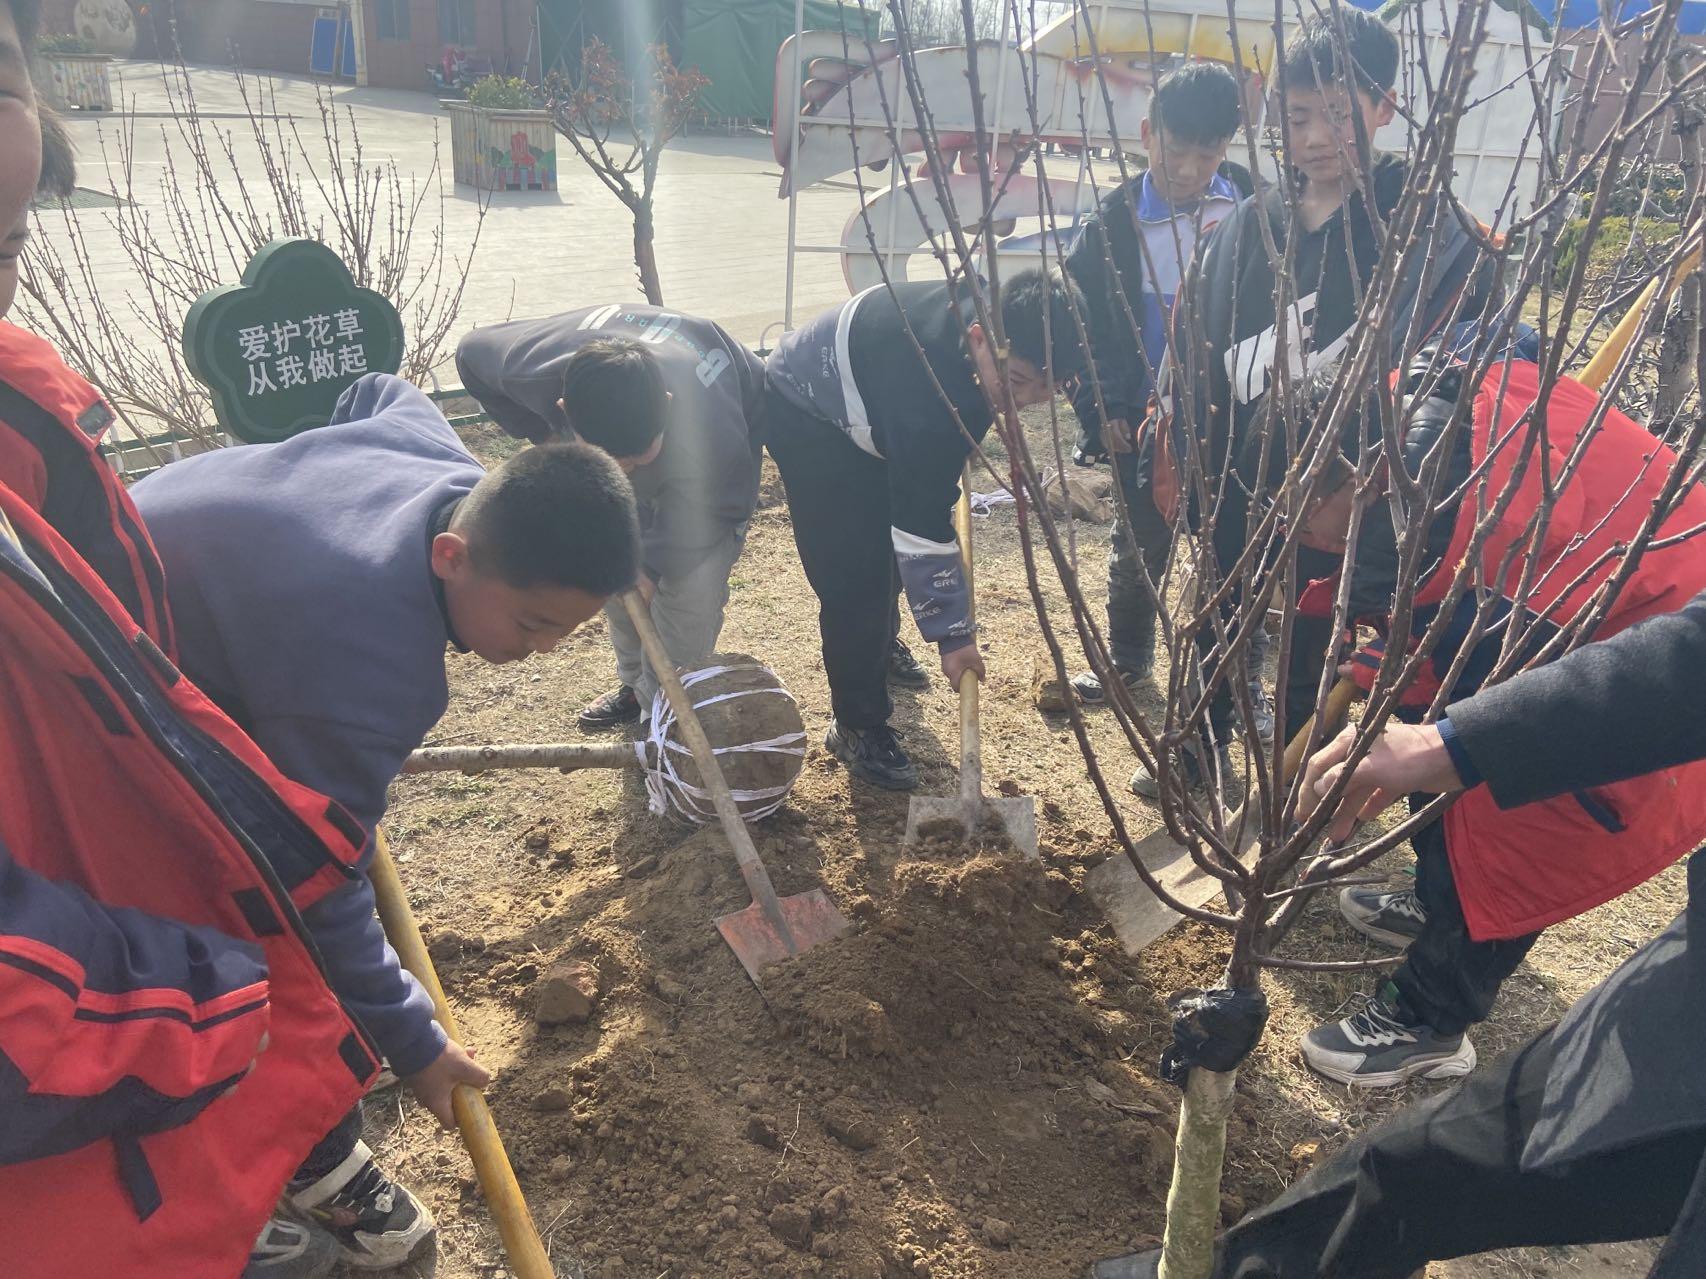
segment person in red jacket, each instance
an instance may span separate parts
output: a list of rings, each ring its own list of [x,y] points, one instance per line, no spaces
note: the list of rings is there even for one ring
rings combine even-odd
[[[0,1270],[33,1279],[140,1276],[289,1279],[323,1273],[336,1248],[297,1224],[268,1221],[283,1185],[315,1140],[357,1101],[378,1068],[372,1043],[330,990],[298,913],[343,880],[358,850],[341,830],[349,821],[321,796],[289,782],[177,671],[158,558],[125,493],[95,451],[112,411],[45,343],[0,320],[0,1205]],[[27,66],[38,13],[34,0],[0,0],[0,317],[11,307],[38,175],[69,185],[71,166],[63,135],[50,127],[48,159]],[[269,863],[298,868],[297,889],[287,894]]]
[[[1307,1034],[1301,1048],[1308,1066],[1341,1083],[1369,1087],[1467,1074],[1477,1061],[1466,1027],[1488,1017],[1500,986],[1526,955],[1541,929],[1606,902],[1665,868],[1706,840],[1706,766],[1690,764],[1604,787],[1575,790],[1543,802],[1503,811],[1484,788],[1470,791],[1410,840],[1418,858],[1414,889],[1346,888],[1339,903],[1349,923],[1374,939],[1407,948],[1403,962],[1361,1010]],[[1539,366],[1521,359],[1494,365],[1476,385],[1461,366],[1429,373],[1432,352],[1423,352],[1400,388],[1407,396],[1402,451],[1408,469],[1419,475],[1423,458],[1445,448],[1437,493],[1445,498],[1426,535],[1425,560],[1411,605],[1413,646],[1447,603],[1457,567],[1469,558],[1476,524],[1509,498],[1478,554],[1486,591],[1468,590],[1456,604],[1400,708],[1419,718],[1456,662],[1462,667],[1450,691],[1455,698],[1472,694],[1491,673],[1512,629],[1524,628],[1516,656],[1530,662],[1620,568],[1622,553],[1658,502],[1677,458],[1668,448],[1587,388],[1567,378],[1551,386],[1545,405],[1546,434],[1530,456],[1526,443],[1541,380]],[[1646,618],[1680,609],[1706,586],[1706,539],[1661,540],[1706,521],[1706,491],[1689,486],[1599,623],[1593,637],[1606,638]],[[1366,509],[1356,549],[1347,559],[1350,618],[1383,629],[1389,620],[1403,553],[1384,496]],[[1343,555],[1356,497],[1349,465],[1304,521],[1305,543]],[[1347,672],[1368,687],[1381,663],[1384,645],[1378,641],[1353,656]],[[1300,601],[1300,612],[1330,615],[1337,579],[1313,583]],[[1530,549],[1544,482],[1563,476],[1537,551]],[[1454,437],[1446,432],[1463,396],[1473,401],[1471,419]],[[1519,613],[1513,601],[1527,572],[1532,586]]]

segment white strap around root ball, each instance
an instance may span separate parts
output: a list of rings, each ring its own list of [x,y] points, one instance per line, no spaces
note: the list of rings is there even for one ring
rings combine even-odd
[[[686,782],[676,769],[676,756],[692,759],[692,751],[682,743],[670,741],[668,735],[676,720],[661,687],[654,699],[649,737],[635,746],[644,769],[650,811],[662,817],[672,809],[692,823],[703,824],[715,819],[715,808],[706,789]],[[793,787],[792,781],[780,786],[758,789],[731,789],[731,795],[748,822],[761,820],[777,810]],[[713,754],[768,753],[804,758],[806,735],[802,730],[760,741],[713,747]],[[732,691],[692,702],[695,712],[711,705],[741,697],[766,694],[783,696],[793,703],[793,695],[779,682],[773,687]],[[708,667],[682,676],[684,690],[722,674],[740,670],[768,670],[759,666],[723,666]]]

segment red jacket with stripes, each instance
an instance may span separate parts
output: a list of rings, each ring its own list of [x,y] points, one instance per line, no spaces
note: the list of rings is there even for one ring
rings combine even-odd
[[[329,990],[297,912],[348,875],[360,831],[326,799],[280,776],[246,737],[174,668],[159,563],[125,494],[94,448],[110,412],[45,344],[0,323],[0,1205],[0,1252],[6,1271],[35,1278],[165,1275],[227,1279],[238,1271],[291,1171],[354,1103],[377,1067],[372,1045]]]

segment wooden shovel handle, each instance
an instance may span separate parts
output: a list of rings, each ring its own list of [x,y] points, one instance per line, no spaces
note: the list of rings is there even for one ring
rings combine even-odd
[[[516,1279],[555,1279],[555,1270],[540,1240],[492,1116],[479,1090],[460,1084],[453,1090],[452,1104],[460,1135],[475,1167],[478,1179]],[[378,913],[387,935],[403,966],[420,982],[433,1000],[437,1020],[451,1039],[460,1041],[460,1033],[408,902],[383,832],[375,830],[375,853],[369,872],[375,893]]]
[[[655,630],[646,603],[636,590],[623,593],[622,602],[641,641],[643,651],[657,678],[698,767],[703,787],[709,792],[723,830],[754,899],[784,939],[792,939],[767,871],[758,855],[745,822],[731,794],[711,744],[680,681],[673,662]]]
[[[1308,747],[1318,723],[1313,714],[1287,745],[1282,759],[1281,784],[1289,783],[1303,765]],[[1335,731],[1334,726],[1345,716],[1360,690],[1355,681],[1347,677],[1341,677],[1329,691],[1324,710],[1327,732]]]
[[[976,672],[967,671],[961,677],[958,689],[961,739],[960,800],[966,811],[968,830],[982,802],[982,764],[980,738],[979,682]],[[955,507],[954,522],[962,560],[962,569],[967,596],[967,619],[976,633],[975,575],[970,500],[970,462],[962,468],[959,497]]]
[[[566,772],[592,768],[619,768],[638,767],[641,762],[632,742],[610,744],[584,743],[500,744],[465,747],[437,747],[416,749],[403,763],[400,773],[455,771],[467,773],[506,769],[551,768]]]

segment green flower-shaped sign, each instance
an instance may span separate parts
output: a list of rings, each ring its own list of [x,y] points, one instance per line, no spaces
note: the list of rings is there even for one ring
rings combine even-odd
[[[403,327],[397,309],[382,294],[357,286],[344,263],[326,245],[308,239],[283,239],[267,243],[248,263],[240,284],[216,288],[197,299],[184,320],[184,349],[190,371],[210,389],[219,423],[247,443],[273,442],[327,423],[342,392],[368,372],[396,373],[403,353]]]

